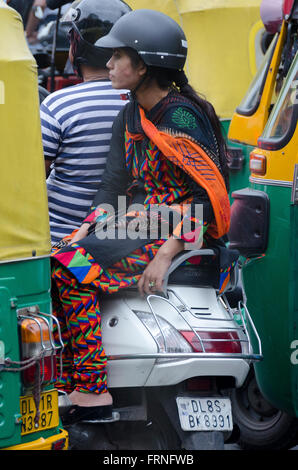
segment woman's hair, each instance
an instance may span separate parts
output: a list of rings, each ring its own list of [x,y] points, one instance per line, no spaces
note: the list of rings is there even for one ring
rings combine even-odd
[[[221,124],[212,104],[201,95],[196,92],[188,82],[188,80],[183,70],[176,70],[159,67],[153,67],[147,66],[147,72],[142,82],[140,83],[149,83],[153,78],[161,89],[166,89],[175,86],[179,91],[181,95],[187,98],[205,112],[212,126],[219,148],[219,158],[222,171],[225,181],[227,189],[229,190],[229,172],[227,163],[228,159],[228,153],[226,143],[222,133]],[[142,60],[138,53],[133,48],[125,48],[125,52],[129,55],[133,66],[137,66]]]

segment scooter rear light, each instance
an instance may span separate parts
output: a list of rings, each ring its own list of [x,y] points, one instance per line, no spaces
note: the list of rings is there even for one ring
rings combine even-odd
[[[144,312],[140,311],[136,311],[135,313],[145,326],[148,330],[154,339],[157,344],[158,348],[160,352],[169,353],[185,353],[194,352],[189,344],[183,337],[178,330],[163,318],[158,315],[154,319],[154,316],[149,313]]]
[[[21,346],[21,352],[22,360],[25,365],[22,376],[24,385],[28,387],[33,386],[36,380],[36,375],[38,372],[41,383],[47,383],[52,382],[56,379],[57,373],[55,351],[49,325],[41,316],[37,319],[24,318],[20,320]]]
[[[196,330],[197,335],[192,331],[179,331],[183,336],[191,345],[194,351],[201,353],[203,352],[208,353],[230,353],[234,354],[242,352],[241,342],[238,335],[237,331],[202,331]]]
[[[267,165],[266,156],[252,152],[251,151],[249,166],[251,173],[259,175],[265,175],[266,173],[266,167]]]

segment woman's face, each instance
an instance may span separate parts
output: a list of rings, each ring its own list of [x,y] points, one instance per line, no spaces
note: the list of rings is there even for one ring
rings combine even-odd
[[[134,90],[140,81],[143,76],[146,72],[146,67],[142,61],[138,66],[133,66],[130,58],[124,50],[120,48],[121,49],[115,49],[111,58],[108,62],[107,67],[109,70],[109,77],[112,83],[113,88],[118,89],[123,89]]]

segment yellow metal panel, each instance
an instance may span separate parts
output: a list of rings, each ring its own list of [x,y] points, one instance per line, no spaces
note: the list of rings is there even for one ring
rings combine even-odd
[[[26,44],[21,18],[19,14],[0,0],[0,149],[1,161],[0,184],[0,261],[12,259],[20,259],[29,257],[33,255],[40,256],[50,253],[50,240],[47,197],[39,111],[39,104],[37,74],[37,66]]]
[[[181,12],[189,12],[193,11],[206,10],[228,8],[239,8],[256,7],[260,7],[260,0],[177,0],[179,7]]]
[[[267,162],[266,174],[264,176],[260,176],[253,173],[250,175],[254,177],[254,179],[279,181],[292,182],[294,174],[294,167],[298,162],[298,126],[297,124],[294,134],[289,142],[286,146],[281,149],[277,150],[265,150],[260,148],[256,148],[252,151],[256,154],[260,154],[266,156]]]
[[[62,450],[68,450],[68,444],[69,446],[68,438],[68,434],[66,430],[61,429],[59,433],[46,439],[42,438],[29,442],[4,449],[5,450],[52,450],[52,444],[61,439],[65,439],[65,446]]]
[[[254,113],[248,116],[242,115],[235,111],[230,124],[228,135],[229,139],[250,145],[257,146],[257,141],[263,131],[268,118],[273,92],[276,82],[276,77],[278,70],[283,46],[285,41],[287,28],[285,23],[283,23],[282,27],[272,58],[268,71],[261,98],[258,107]]]

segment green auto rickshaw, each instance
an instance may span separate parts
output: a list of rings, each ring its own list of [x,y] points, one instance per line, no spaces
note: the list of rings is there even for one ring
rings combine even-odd
[[[50,282],[50,239],[44,162],[40,127],[37,70],[36,64],[26,44],[21,17],[16,11],[0,0],[0,138],[1,160],[0,185],[1,198],[0,209],[1,218],[0,235],[0,387],[1,391],[0,406],[0,449],[17,450],[37,450],[68,449],[68,433],[60,427],[57,391],[53,389],[56,375],[56,356],[60,354],[62,346],[53,341],[52,331],[55,320],[51,313]]]
[[[242,276],[248,307],[262,339],[263,361],[255,366],[243,388],[233,395],[234,418],[240,429],[240,445],[250,449],[286,449],[297,443],[298,417],[298,338],[297,334],[298,314],[298,278],[297,274],[298,258],[298,128],[297,124],[298,110],[298,37],[297,33],[298,17],[298,0],[284,1],[284,20],[272,47],[271,56],[262,80],[263,88],[258,97],[258,104],[266,98],[265,114],[260,122],[256,147],[252,147],[254,140],[246,140],[250,154],[249,166],[250,170],[249,187],[233,192],[232,218],[229,238],[232,247],[237,247],[243,256]],[[238,125],[238,140],[244,139],[245,131],[250,132],[249,122],[256,123],[254,114],[258,111],[257,105],[254,113],[241,116],[238,108],[231,124],[231,132],[235,139]],[[268,83],[275,77],[269,94]],[[276,90],[277,98],[271,99]]]

